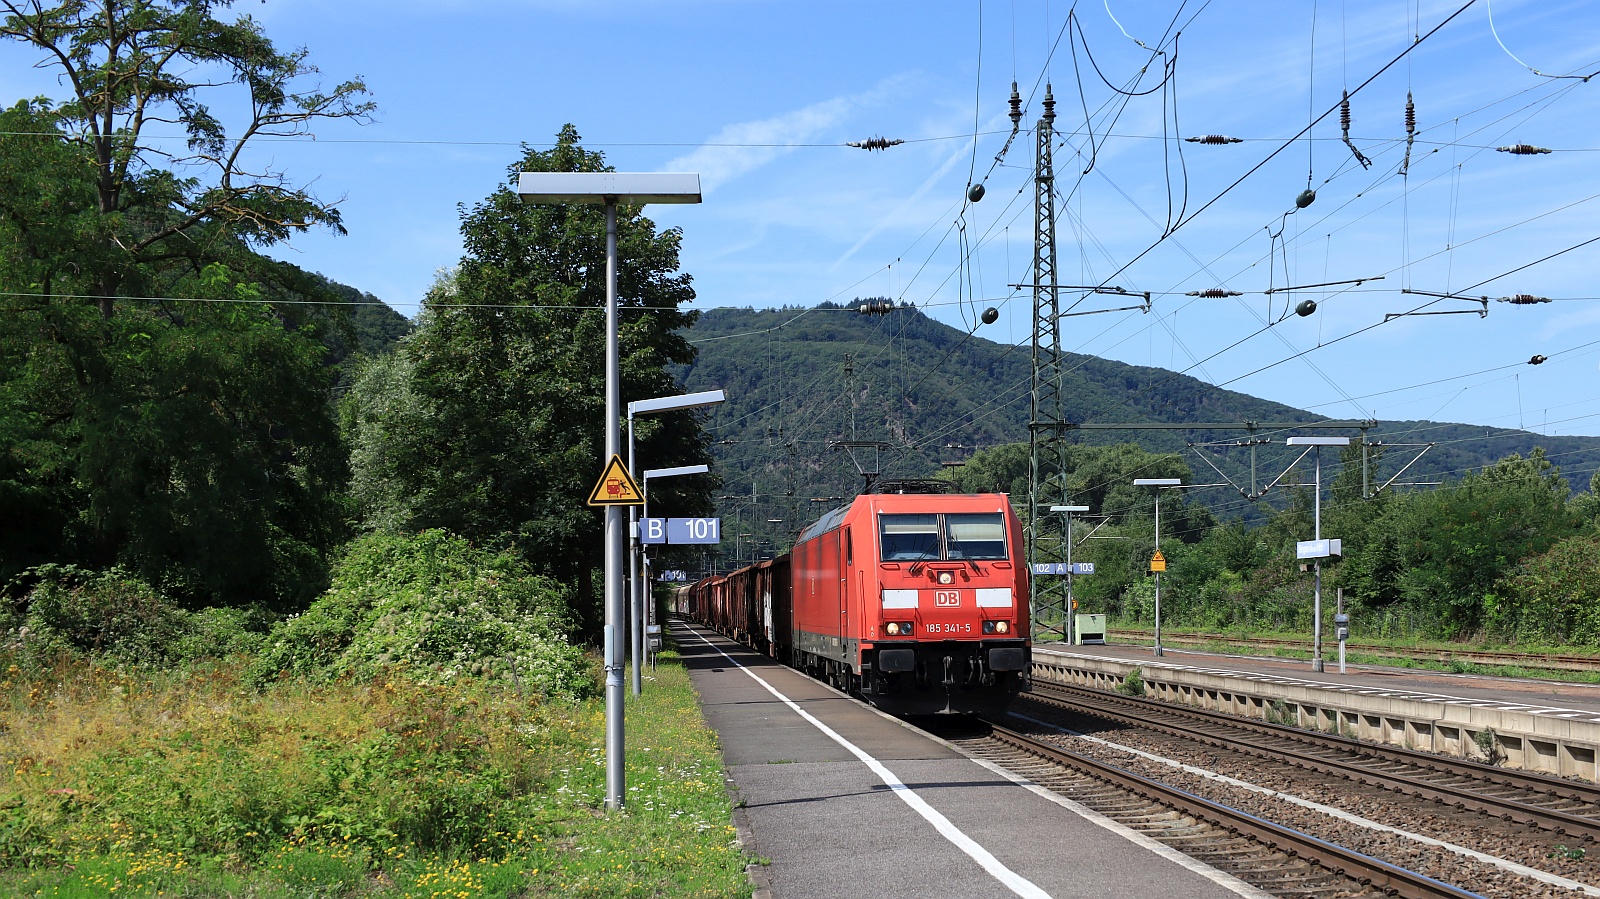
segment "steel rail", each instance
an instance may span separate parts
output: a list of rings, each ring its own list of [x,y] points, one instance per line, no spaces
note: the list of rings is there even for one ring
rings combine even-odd
[[[1469,892],[1426,876],[1207,799],[1111,765],[1032,738],[989,721],[994,739],[1010,746],[1115,785],[1145,799],[1167,805],[1227,831],[1247,837],[1276,850],[1405,899],[1484,899],[1480,894]]]
[[[1344,752],[1358,752],[1378,760],[1426,766],[1446,774],[1490,781],[1491,785],[1530,790],[1577,801],[1594,802],[1597,796],[1584,794],[1577,785],[1472,763],[1463,763],[1411,751],[1391,749],[1259,722],[1246,721],[1212,712],[1129,697],[1120,697],[1035,681],[1033,697],[1041,701],[1265,759],[1277,761],[1473,811],[1588,841],[1600,838],[1600,820],[1498,796],[1459,786],[1447,785],[1281,747],[1268,746],[1178,723],[1150,720],[1149,711],[1177,719],[1191,718],[1235,730],[1243,730]]]
[[[1565,800],[1589,803],[1600,809],[1600,786],[1518,769],[1503,768],[1464,758],[1454,758],[1402,747],[1368,742],[1290,725],[1277,724],[1195,707],[1178,705],[1145,698],[1109,694],[1102,691],[1068,685],[1035,681],[1035,689],[1042,685],[1047,691],[1121,703],[1175,716],[1198,718],[1236,729],[1245,730],[1338,751],[1385,758],[1390,761],[1403,762],[1444,774],[1491,781]]]

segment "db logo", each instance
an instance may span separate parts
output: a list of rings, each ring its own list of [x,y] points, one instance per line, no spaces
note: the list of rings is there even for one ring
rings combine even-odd
[[[959,607],[960,603],[959,591],[935,591],[935,607]]]

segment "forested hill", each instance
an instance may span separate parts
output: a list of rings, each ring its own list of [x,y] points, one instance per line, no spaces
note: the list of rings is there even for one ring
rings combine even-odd
[[[999,344],[940,323],[907,306],[881,315],[863,315],[850,306],[823,305],[812,309],[715,309],[704,312],[686,336],[699,348],[698,362],[679,371],[686,390],[725,389],[729,402],[714,413],[712,428],[721,441],[715,448],[726,494],[757,495],[751,518],[806,516],[811,498],[852,495],[863,481],[849,455],[828,445],[839,438],[852,439],[887,443],[878,464],[889,477],[924,477],[982,447],[1027,441],[1031,348]],[[1210,386],[1197,379],[1165,370],[1070,354],[1065,391],[1065,417],[1072,422],[1315,422],[1324,416]],[[1531,432],[1457,424],[1384,421],[1369,432],[1369,439],[1392,444],[1437,444],[1403,475],[1404,482],[1449,481],[1515,452],[1526,455],[1539,445],[1579,489],[1600,464],[1600,437],[1545,437]],[[1087,444],[1137,443],[1152,451],[1182,452],[1197,477],[1220,480],[1187,444],[1244,439],[1244,431],[1081,430],[1071,439]],[[1249,484],[1248,453],[1237,449],[1211,458],[1238,483]],[[1418,450],[1394,446],[1373,474],[1386,480]],[[857,458],[870,470],[871,450],[857,450]],[[1262,471],[1269,470],[1267,450],[1262,450]]]

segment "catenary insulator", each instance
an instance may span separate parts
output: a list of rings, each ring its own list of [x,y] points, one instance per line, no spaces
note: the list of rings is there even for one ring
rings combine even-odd
[[[1010,98],[1010,109],[1009,116],[1013,125],[1013,132],[1016,132],[1020,126],[1020,121],[1022,117],[1021,100],[1017,84],[1014,80],[1012,87]]]
[[[1511,296],[1498,298],[1499,302],[1507,303],[1515,305],[1530,305],[1551,302],[1550,298],[1546,297],[1522,293]]]
[[[975,203],[981,200],[984,196],[986,192],[984,185],[981,183],[975,183],[970,186],[967,192],[967,197],[969,201]]]
[[[1302,209],[1311,205],[1316,200],[1316,193],[1312,188],[1307,188],[1297,195],[1295,202],[1296,207]]]
[[[1352,141],[1349,135],[1349,129],[1351,121],[1351,117],[1348,90],[1342,94],[1341,107],[1341,127],[1342,139],[1352,153],[1355,159],[1365,168],[1370,168],[1372,162],[1364,156]]]
[[[1499,152],[1509,153],[1515,155],[1531,155],[1548,154],[1552,152],[1549,148],[1544,148],[1526,144],[1517,144],[1509,146],[1504,146],[1496,148]]]
[[[1405,113],[1406,134],[1407,133],[1404,156],[1399,172],[1403,176],[1408,174],[1415,137],[1415,124],[1416,120],[1415,107],[1412,94],[1408,91]]]
[[[858,307],[858,312],[862,314],[886,314],[892,311],[895,307],[893,300],[869,300],[862,301]]]
[[[1547,356],[1540,354],[1536,354],[1528,360],[1528,364],[1533,365],[1537,365],[1541,364],[1547,360]]]
[[[997,307],[988,307],[983,312],[981,316],[981,321],[985,324],[993,324],[999,318],[999,313]]]
[[[882,150],[905,143],[903,139],[888,139],[880,136],[861,141],[846,142],[846,146],[863,149],[870,151]]]
[[[1295,307],[1295,311],[1298,316],[1304,317],[1312,315],[1318,308],[1317,303],[1311,299],[1307,299],[1302,301]]]
[[[1198,136],[1192,136],[1184,139],[1187,142],[1211,145],[1223,145],[1236,143],[1240,143],[1244,139],[1218,134],[1209,134]]]
[[[1188,292],[1186,295],[1195,297],[1208,298],[1221,298],[1241,296],[1243,292],[1216,288],[1211,288],[1202,290]]]

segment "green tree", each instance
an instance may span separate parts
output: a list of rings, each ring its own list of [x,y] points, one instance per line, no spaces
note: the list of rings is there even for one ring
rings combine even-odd
[[[1578,520],[1568,507],[1570,489],[1557,468],[1545,458],[1541,448],[1524,458],[1515,453],[1448,488],[1417,495],[1385,516],[1384,524],[1396,533],[1398,591],[1405,600],[1432,608],[1445,626],[1457,635],[1472,632],[1483,624],[1486,597],[1500,577],[1522,559],[1543,552],[1578,529]]]
[[[0,35],[35,49],[69,94],[58,106],[42,99],[0,112],[0,397],[0,499],[17,501],[25,516],[0,531],[0,578],[45,560],[80,561],[102,568],[118,563],[188,600],[300,605],[321,589],[327,552],[338,539],[343,458],[328,406],[324,343],[329,317],[271,301],[308,298],[309,275],[258,255],[254,249],[317,226],[340,230],[338,212],[250,155],[252,138],[301,134],[315,121],[366,117],[359,80],[322,92],[304,50],[280,54],[248,15],[226,23],[212,16],[219,3],[112,0],[56,4],[0,0]],[[175,145],[145,134],[150,123],[183,127],[187,140]],[[235,128],[211,104],[243,115]]]
[[[429,291],[418,327],[392,359],[373,363],[356,385],[344,412],[358,498],[368,528],[398,531],[444,528],[484,545],[516,545],[538,571],[583,586],[581,599],[592,602],[591,573],[600,563],[600,515],[583,504],[603,461],[605,240],[603,208],[585,205],[524,205],[507,185],[463,213],[464,259]],[[680,333],[694,317],[678,307],[694,298],[689,276],[678,272],[680,231],[659,231],[635,206],[618,209],[620,337],[623,402],[679,392],[666,366],[692,362],[695,352]],[[636,419],[639,469],[709,462],[708,437],[692,412]],[[606,170],[603,155],[582,149],[576,129],[568,125],[550,150],[527,150],[508,172]],[[682,478],[652,486],[652,512],[686,515],[710,511],[708,478]]]
[[[167,262],[203,258],[215,242],[240,241],[261,246],[322,225],[342,230],[338,211],[249,153],[252,138],[305,135],[316,121],[367,118],[374,107],[360,98],[367,92],[359,79],[344,82],[327,91],[312,82],[318,74],[305,49],[280,53],[249,15],[225,23],[212,13],[231,4],[214,0],[71,0],[50,6],[38,0],[0,0],[0,35],[28,45],[43,56],[40,66],[55,70],[71,95],[56,111],[59,128],[40,140],[64,139],[93,167],[92,206],[101,251],[78,260],[82,285],[93,290],[102,315],[111,318],[121,293],[149,296]],[[188,139],[180,149],[145,134],[151,124],[180,126]],[[233,132],[211,103],[246,111]],[[218,95],[225,83],[239,86],[243,96]]]
[[[1487,626],[1495,635],[1515,641],[1592,646],[1600,642],[1600,578],[1595,577],[1600,568],[1600,537],[1584,535],[1565,538],[1542,553],[1524,559],[1508,573],[1496,587],[1488,602]]]
[[[1029,447],[1025,442],[991,447],[976,452],[961,465],[940,472],[941,478],[951,481],[955,490],[962,493],[1008,493],[1025,508],[1027,503],[1030,473]]]

